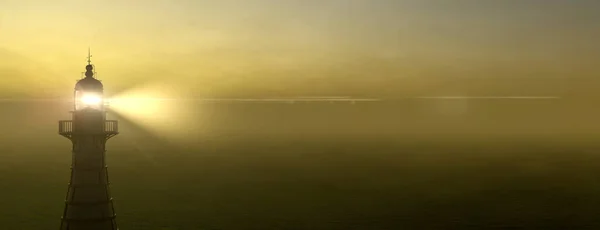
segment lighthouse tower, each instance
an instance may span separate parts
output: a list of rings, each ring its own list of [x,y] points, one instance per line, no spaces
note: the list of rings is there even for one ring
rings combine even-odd
[[[91,63],[91,55],[88,54],[88,64],[86,68],[85,77],[76,83],[74,94],[74,109],[72,113],[72,120],[59,120],[59,134],[72,141],[72,160],[70,181],[65,201],[65,206],[61,222],[60,230],[117,230],[116,217],[110,192],[108,174],[105,159],[105,146],[108,139],[118,134],[118,122],[114,120],[106,120],[106,114],[103,97],[103,84],[94,77],[94,67]]]

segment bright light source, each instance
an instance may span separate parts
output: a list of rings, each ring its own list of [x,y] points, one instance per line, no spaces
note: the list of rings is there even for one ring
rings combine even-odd
[[[95,106],[100,105],[101,101],[102,103],[102,99],[100,96],[96,95],[84,95],[83,97],[82,95],[81,102],[86,106]]]

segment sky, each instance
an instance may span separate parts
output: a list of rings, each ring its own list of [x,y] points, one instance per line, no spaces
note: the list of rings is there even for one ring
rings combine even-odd
[[[286,0],[209,1],[205,0],[108,1],[61,0],[51,1],[31,0],[0,0],[0,94],[3,98],[24,97],[69,97],[74,83],[84,71],[88,47],[92,49],[92,60],[108,94],[118,94],[143,84],[154,91],[169,92],[175,97],[239,97],[307,95],[351,95],[381,97],[408,95],[483,94],[549,94],[579,91],[577,87],[586,87],[600,71],[595,63],[600,62],[600,2],[591,0],[459,0],[455,1],[435,0]]]

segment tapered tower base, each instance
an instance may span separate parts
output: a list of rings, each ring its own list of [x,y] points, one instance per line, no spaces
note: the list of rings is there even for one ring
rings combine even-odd
[[[117,121],[105,120],[101,111],[87,110],[73,112],[73,121],[59,121],[59,133],[72,141],[73,147],[73,156],[71,170],[71,177],[65,202],[65,206],[61,222],[60,230],[118,230],[117,223],[116,223],[112,197],[110,193],[107,167],[105,163],[105,147],[107,140],[118,133],[118,125]]]

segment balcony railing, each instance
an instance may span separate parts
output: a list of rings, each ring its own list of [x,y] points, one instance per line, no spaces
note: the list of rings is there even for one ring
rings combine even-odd
[[[116,120],[106,120],[104,124],[104,132],[107,133],[118,133],[118,121]]]
[[[59,122],[59,134],[63,135],[64,134],[71,134],[73,131],[73,124],[72,120],[62,120],[60,121]]]
[[[118,134],[118,121],[116,120],[107,120],[104,122],[102,134],[106,135],[107,137],[111,137]],[[66,137],[71,137],[74,133],[73,125],[73,121],[71,120],[62,120],[60,121],[59,122],[59,134]]]

